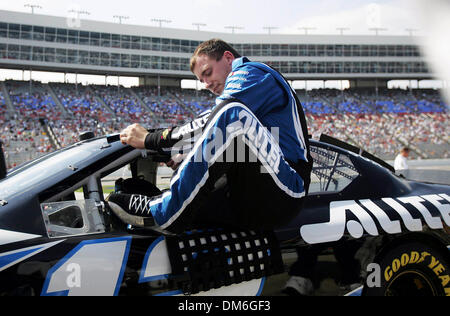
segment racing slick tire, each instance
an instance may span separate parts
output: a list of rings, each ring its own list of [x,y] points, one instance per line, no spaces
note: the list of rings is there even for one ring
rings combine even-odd
[[[448,251],[444,251],[437,246],[431,243],[422,241],[405,241],[397,245],[380,254],[376,260],[380,267],[380,282],[379,286],[373,286],[369,287],[367,281],[363,291],[363,296],[450,296],[450,255]]]

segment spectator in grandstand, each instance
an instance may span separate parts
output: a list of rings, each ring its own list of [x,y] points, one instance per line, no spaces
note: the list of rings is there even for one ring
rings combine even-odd
[[[101,127],[95,135],[104,135],[123,129],[136,122],[150,128],[164,128],[181,125],[193,119],[192,112],[198,115],[211,107],[214,101],[209,91],[191,91],[179,88],[162,88],[159,96],[157,87],[143,87],[133,88],[139,98],[136,98],[130,89],[120,88],[124,93],[117,94],[117,86],[113,87],[92,85],[88,87],[63,83],[42,84],[38,82],[32,82],[32,90],[29,82],[13,81],[4,81],[8,91],[0,93],[0,137],[5,143],[5,153],[13,163],[18,165],[54,150],[50,145],[50,141],[36,119],[44,115],[52,124],[53,129],[63,147],[78,141],[79,131],[87,129],[96,130],[99,123]],[[448,107],[438,91],[421,89],[410,92],[401,90],[381,89],[377,95],[373,89],[350,89],[343,92],[336,89],[319,89],[310,91],[298,91],[308,120],[308,125],[313,138],[317,138],[324,133],[355,145],[385,160],[395,160],[398,143],[413,144],[424,152],[430,158],[450,158],[450,131]],[[69,114],[73,113],[69,119],[62,115],[48,94],[48,86],[52,87],[58,99]],[[119,104],[124,96],[138,104],[140,99],[143,112],[122,109],[131,105]],[[121,107],[116,118],[104,101],[111,99]],[[9,113],[10,108],[6,104],[8,96],[14,112]]]
[[[400,171],[409,169],[409,167],[407,161],[408,156],[409,158],[410,149],[406,147],[403,147],[400,152],[397,156],[394,163],[394,168],[396,171]]]
[[[180,145],[192,144],[188,154],[172,180],[170,190],[156,197],[128,194],[112,194],[108,199],[111,209],[126,223],[141,227],[153,226],[171,232],[179,233],[188,229],[203,227],[232,227],[240,229],[272,229],[287,222],[297,215],[301,209],[303,198],[308,191],[312,161],[309,151],[307,128],[303,110],[294,92],[284,78],[275,70],[263,64],[252,62],[245,57],[241,57],[230,45],[221,40],[215,39],[202,43],[196,50],[191,60],[191,69],[198,79],[206,84],[207,89],[217,95],[216,107],[193,122],[179,128],[149,132],[137,123],[125,129],[120,136],[123,143],[141,149],[173,150]],[[241,151],[228,155],[236,140]],[[278,143],[269,129],[277,128],[279,139]]]

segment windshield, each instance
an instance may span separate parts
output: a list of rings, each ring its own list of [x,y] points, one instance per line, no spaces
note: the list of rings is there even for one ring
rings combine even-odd
[[[7,178],[0,182],[0,199],[7,200],[18,194],[23,194],[27,189],[31,188],[40,183],[45,179],[55,177],[61,173],[66,174],[68,168],[74,168],[78,167],[85,161],[94,159],[94,156],[102,153],[101,147],[107,142],[104,138],[76,145],[75,145],[54,153],[45,156],[21,167],[8,174]]]

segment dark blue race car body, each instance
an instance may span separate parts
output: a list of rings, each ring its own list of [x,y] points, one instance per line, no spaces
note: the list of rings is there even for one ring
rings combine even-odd
[[[311,150],[314,160],[313,176],[309,196],[305,198],[304,207],[296,219],[272,232],[232,232],[219,230],[188,232],[181,236],[165,236],[154,230],[137,229],[123,225],[109,210],[104,200],[105,178],[128,164],[133,178],[141,177],[150,182],[156,182],[156,168],[162,157],[154,152],[143,152],[102,137],[84,141],[41,158],[11,171],[0,183],[0,295],[170,295],[189,294],[212,295],[271,295],[270,282],[273,277],[284,272],[281,254],[298,248],[358,241],[361,249],[370,249],[362,262],[382,262],[381,255],[402,241],[409,243],[416,241],[431,245],[447,260],[448,256],[450,213],[450,187],[409,181],[395,175],[391,169],[350,150],[331,144],[330,138],[319,141],[311,140]],[[441,277],[444,294],[449,286],[444,279],[447,273],[445,264],[436,276]]]

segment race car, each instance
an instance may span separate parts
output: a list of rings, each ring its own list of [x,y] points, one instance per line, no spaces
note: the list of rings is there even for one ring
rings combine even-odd
[[[291,262],[286,261],[287,255],[299,250],[312,251],[319,248],[329,253],[337,246],[358,245],[350,255],[358,259],[359,265],[352,268],[352,273],[360,275],[362,286],[349,295],[450,295],[450,237],[450,186],[410,181],[396,175],[391,166],[359,149],[327,136],[310,141],[314,163],[311,186],[302,211],[293,221],[273,231],[232,231],[225,229],[208,229],[189,231],[179,235],[171,235],[152,229],[137,228],[123,223],[109,208],[105,197],[111,192],[118,191],[127,180],[136,191],[147,183],[157,184],[159,166],[167,159],[158,152],[137,150],[121,144],[116,135],[86,139],[23,165],[7,173],[1,173],[0,188],[0,295],[55,296],[98,295],[102,296],[143,295],[161,296],[176,295],[227,295],[231,296],[278,295],[281,291],[279,277],[285,276]],[[122,170],[131,170],[127,177]]]

